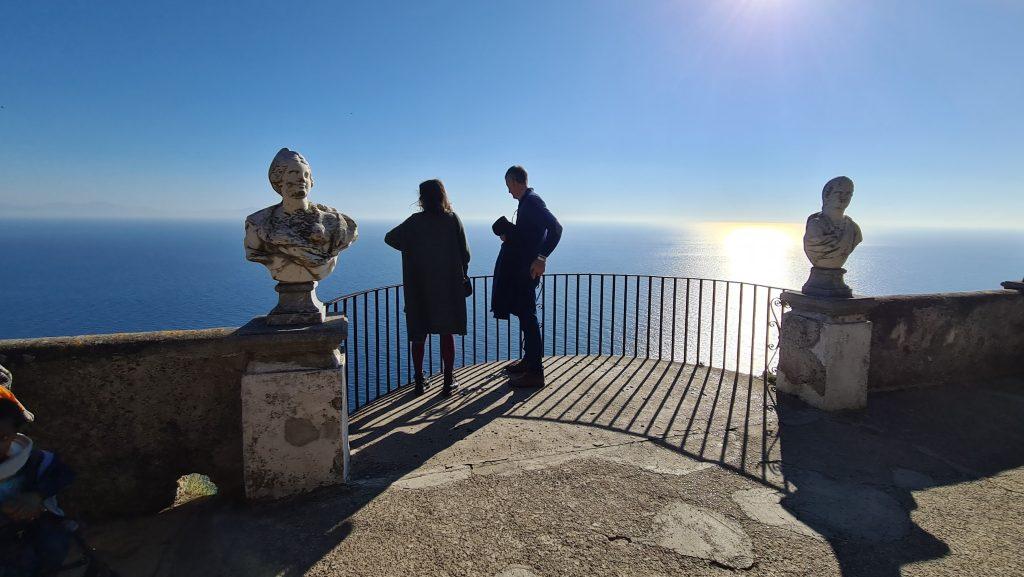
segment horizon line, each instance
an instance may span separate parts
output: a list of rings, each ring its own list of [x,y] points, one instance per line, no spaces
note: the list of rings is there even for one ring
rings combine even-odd
[[[624,217],[602,216],[569,216],[561,218],[562,222],[588,225],[592,224],[649,226],[663,228],[669,228],[703,226],[779,226],[798,227],[803,225],[803,219],[790,221],[774,219],[757,220],[689,219],[675,219],[642,215]],[[92,222],[124,222],[128,221],[151,222],[235,222],[242,223],[245,217],[182,215],[165,216],[161,215],[78,215],[72,216],[0,215],[0,221]],[[981,231],[1024,233],[1020,228],[1009,224],[1005,225],[986,226],[966,224],[946,224],[938,225],[929,223],[881,221],[871,223],[871,226],[883,229],[946,230]],[[398,223],[406,217],[397,217],[374,215],[362,217],[356,221],[377,223],[384,222]],[[490,217],[473,215],[459,218],[465,222],[482,223],[492,222]]]

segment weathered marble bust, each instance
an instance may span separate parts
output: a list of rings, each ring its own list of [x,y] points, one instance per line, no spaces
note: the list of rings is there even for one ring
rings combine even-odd
[[[849,256],[862,240],[862,235],[859,227],[845,212],[851,201],[854,189],[854,182],[846,176],[839,176],[827,182],[822,191],[822,210],[808,217],[803,241],[805,253],[812,265],[810,278],[803,288],[803,293],[817,296],[844,297],[852,297],[852,290],[843,282],[843,274],[847,271],[842,268]]]
[[[310,202],[308,196],[313,183],[310,166],[302,155],[283,147],[272,161],[268,174],[271,186],[282,198],[281,202],[250,215],[245,220],[245,246],[247,259],[264,265],[279,283],[276,290],[281,294],[281,301],[268,318],[269,324],[304,324],[323,321],[323,306],[316,298],[314,291],[316,282],[328,276],[336,268],[338,254],[353,243],[357,236],[357,225],[351,218],[330,207]],[[286,293],[296,296],[303,293],[311,296],[311,302],[303,304],[294,298],[286,303]],[[320,321],[314,319],[314,307],[319,314]]]
[[[339,253],[350,245],[357,237],[357,225],[352,219],[327,206],[310,202],[308,195],[313,183],[310,166],[301,154],[283,147],[277,154],[269,168],[269,179],[272,187],[282,198],[281,202],[248,216],[245,222],[245,235],[246,259],[264,264],[273,278],[281,282],[306,282],[322,280],[334,270]]]

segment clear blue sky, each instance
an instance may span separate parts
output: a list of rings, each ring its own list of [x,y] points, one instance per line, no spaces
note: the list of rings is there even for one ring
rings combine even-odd
[[[107,2],[5,1],[0,30],[0,159],[8,171],[0,181],[0,211],[23,215],[60,202],[83,214],[241,217],[277,200],[266,180],[267,164],[282,145],[298,150],[310,160],[316,181],[312,197],[359,218],[407,215],[419,180],[440,176],[464,217],[488,217],[513,210],[501,179],[508,164],[525,164],[538,191],[562,217],[800,222],[817,208],[821,185],[830,177],[846,173],[858,183],[850,214],[865,224],[912,224],[1016,227],[1024,211],[1024,4],[1015,0],[613,0],[342,2]]]

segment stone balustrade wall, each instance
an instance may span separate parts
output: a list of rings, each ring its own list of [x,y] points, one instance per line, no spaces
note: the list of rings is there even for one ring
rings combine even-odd
[[[1024,376],[1024,294],[1007,290],[877,297],[868,318],[873,322],[868,383],[868,391],[874,391],[957,383],[969,384],[1009,376]]]
[[[207,474],[225,495],[241,495],[243,486],[241,379],[251,361],[314,349],[333,350],[345,327],[310,327],[270,334],[247,326],[240,328],[11,340],[0,340],[0,362],[14,373],[14,390],[38,418],[28,431],[40,447],[57,451],[78,473],[78,479],[64,501],[74,513],[93,519],[153,513],[172,504],[178,478],[189,473]],[[869,315],[872,327],[868,389],[873,391],[954,383],[970,383],[1010,376],[1024,376],[1024,295],[1014,291],[981,292],[877,297]]]
[[[14,373],[14,391],[37,418],[27,431],[39,447],[55,451],[77,472],[78,478],[61,503],[86,520],[153,513],[172,505],[179,477],[193,472],[208,475],[224,495],[242,495],[243,481],[241,379],[250,361],[299,349],[338,347],[338,327],[310,327],[270,334],[247,327],[12,340],[0,340],[0,362]]]

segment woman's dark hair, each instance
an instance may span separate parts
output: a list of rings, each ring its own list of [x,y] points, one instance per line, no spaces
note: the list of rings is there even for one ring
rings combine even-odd
[[[432,179],[420,183],[419,188],[419,204],[423,211],[432,213],[443,214],[452,213],[452,208],[450,204],[442,181],[438,179]]]

